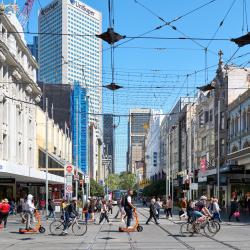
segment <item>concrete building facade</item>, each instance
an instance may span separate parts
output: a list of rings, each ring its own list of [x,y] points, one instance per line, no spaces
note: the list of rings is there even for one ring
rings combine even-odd
[[[18,198],[23,195],[20,191],[20,187],[24,185],[28,190],[32,190],[38,194],[39,192],[37,183],[45,183],[45,173],[41,171],[37,168],[36,159],[37,146],[36,141],[36,104],[40,102],[42,93],[36,82],[36,72],[38,65],[36,61],[30,52],[25,41],[22,28],[17,19],[14,10],[7,13],[1,13],[0,28],[1,32],[0,47],[0,141],[0,174],[1,178],[0,183],[0,194],[1,198],[7,197],[10,198]],[[49,173],[49,179],[50,183],[64,183],[64,178]]]

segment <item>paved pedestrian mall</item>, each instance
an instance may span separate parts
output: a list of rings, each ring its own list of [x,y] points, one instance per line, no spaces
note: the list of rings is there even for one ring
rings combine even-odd
[[[179,231],[181,223],[176,215],[173,221],[166,220],[162,213],[159,227],[152,222],[148,225],[144,225],[149,214],[147,208],[138,208],[139,214],[140,222],[144,229],[143,232],[126,233],[118,232],[118,229],[121,224],[119,220],[113,219],[114,215],[110,215],[112,226],[105,222],[101,225],[93,224],[89,225],[87,233],[83,236],[74,236],[70,228],[68,236],[55,236],[51,235],[48,229],[49,223],[44,222],[46,229],[45,234],[26,234],[22,235],[18,233],[18,229],[23,226],[18,216],[10,217],[7,229],[2,229],[0,233],[0,249],[12,250],[29,249],[35,250],[74,249],[114,249],[118,250],[129,249],[148,249],[152,250],[163,249],[207,249],[211,250],[220,249],[241,249],[250,250],[250,224],[242,221],[238,223],[234,222],[223,222],[220,232],[215,237],[210,238],[200,235],[196,235],[192,237],[181,237]]]

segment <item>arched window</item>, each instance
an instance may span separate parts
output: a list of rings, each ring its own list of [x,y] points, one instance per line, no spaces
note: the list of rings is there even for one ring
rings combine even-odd
[[[232,149],[232,152],[234,152],[238,151],[238,148],[235,144]]]
[[[250,147],[250,142],[246,140],[243,145],[243,149],[244,148]]]

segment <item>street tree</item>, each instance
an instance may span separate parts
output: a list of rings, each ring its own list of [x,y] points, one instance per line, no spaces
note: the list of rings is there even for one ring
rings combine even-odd
[[[114,190],[119,189],[120,179],[119,175],[117,174],[110,174],[105,180],[106,185],[108,186],[109,190]]]
[[[135,188],[136,182],[136,178],[135,174],[133,174],[128,172],[124,172],[120,174],[120,188],[126,190]]]
[[[104,195],[104,191],[103,186],[98,183],[98,182],[93,179],[91,179],[90,182],[90,195],[93,196],[102,196]]]

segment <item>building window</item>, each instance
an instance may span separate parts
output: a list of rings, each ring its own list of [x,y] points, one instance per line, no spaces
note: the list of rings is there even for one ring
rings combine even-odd
[[[220,129],[225,129],[225,113],[223,112],[221,112],[220,119]]]
[[[8,160],[8,138],[7,134],[3,134],[3,151],[2,149],[3,154],[3,158],[4,160]]]
[[[200,128],[203,127],[204,123],[204,116],[202,111],[199,115],[199,126]]]
[[[224,156],[225,154],[225,139],[220,139],[220,156]]]
[[[250,128],[250,106],[247,111],[247,129],[249,132]]]
[[[235,135],[237,135],[239,131],[239,119],[238,115],[235,119]]]
[[[213,120],[213,109],[210,109],[209,112],[209,121],[212,122]]]
[[[209,111],[205,111],[205,124],[208,123],[209,119]]]
[[[17,163],[21,164],[22,162],[22,144],[19,140],[19,142],[17,142],[17,153],[16,151],[17,157]]]
[[[242,131],[245,131],[247,127],[247,114],[245,110],[243,111],[242,122]]]
[[[207,139],[208,138],[204,137],[202,139],[202,151],[206,150],[207,143]]]

